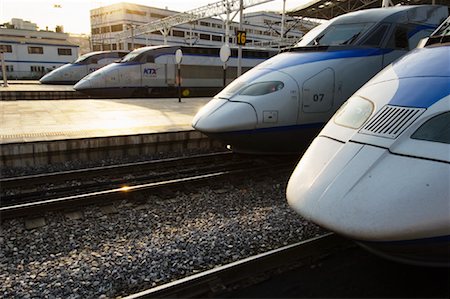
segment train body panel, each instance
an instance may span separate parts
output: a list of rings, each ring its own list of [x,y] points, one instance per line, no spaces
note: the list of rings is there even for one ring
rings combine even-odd
[[[120,62],[87,76],[74,86],[75,89],[90,95],[116,97],[145,96],[171,97],[178,95],[178,76],[177,65],[175,61],[175,51],[180,48],[183,52],[183,59],[181,65],[181,87],[183,91],[183,96],[196,96],[213,95],[223,88],[223,63],[219,57],[219,49],[213,48],[169,46],[154,46],[136,49]],[[245,49],[243,54],[242,67],[244,72],[276,53],[276,50],[257,50]],[[227,64],[227,81],[231,81],[230,77],[236,73],[237,59],[232,56]]]
[[[450,49],[450,45],[443,43],[412,51],[386,68],[367,83],[345,102],[310,145],[290,178],[287,189],[288,203],[302,216],[326,228],[353,239],[366,248],[385,257],[407,263],[436,266],[450,266]],[[442,40],[450,36],[448,29]],[[446,24],[450,30],[450,17]]]
[[[341,105],[349,97],[385,66],[404,55],[412,47],[416,45],[421,37],[426,36],[448,15],[447,8],[436,6],[411,6],[394,8],[376,9],[356,12],[333,19],[320,29],[313,32],[314,36],[304,36],[307,43],[280,54],[262,63],[231,83],[215,97],[228,100],[230,104],[234,102],[244,102],[253,106],[257,114],[257,122],[254,130],[232,126],[236,130],[230,131],[229,122],[240,121],[232,115],[222,116],[218,110],[210,115],[204,111],[199,115],[195,116],[192,123],[194,128],[212,137],[229,143],[234,151],[250,153],[289,153],[302,152]],[[221,131],[218,124],[226,118]],[[222,113],[228,113],[224,104]],[[214,129],[208,126],[214,122]]]
[[[87,75],[123,57],[123,56],[129,52],[121,51],[102,51],[98,52],[93,52],[80,56],[77,60],[72,63],[66,64],[58,68],[43,76],[39,81],[43,84],[74,84]]]

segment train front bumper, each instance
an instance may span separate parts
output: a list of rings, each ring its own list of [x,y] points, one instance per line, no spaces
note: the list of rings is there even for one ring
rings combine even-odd
[[[447,164],[439,162],[392,154],[388,149],[350,142],[344,143],[322,136],[315,139],[297,166],[288,183],[287,196],[289,204],[302,216],[326,228],[356,240],[377,242],[411,240],[450,235],[450,206],[448,185],[450,174]]]

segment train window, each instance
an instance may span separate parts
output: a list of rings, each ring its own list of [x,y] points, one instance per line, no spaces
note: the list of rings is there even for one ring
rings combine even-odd
[[[135,50],[133,51],[124,56],[121,62],[135,62],[140,60],[142,56],[139,56],[144,52],[148,50],[144,48],[139,48],[141,49]]]
[[[387,47],[393,49],[407,49],[409,48],[408,37],[408,28],[404,25],[398,25],[395,29],[388,42]]]
[[[450,144],[450,111],[441,114],[436,116],[432,118],[423,124],[412,134],[411,138],[414,139],[423,140],[442,143]]]
[[[389,27],[389,25],[387,24],[383,24],[379,26],[369,35],[369,37],[365,39],[362,43],[363,45],[370,46],[380,47],[384,37]]]
[[[351,128],[356,129],[360,128],[363,124],[370,116],[373,111],[374,106],[371,101],[358,97],[352,97],[342,105],[340,109],[336,113],[334,117],[334,122],[339,125]]]
[[[28,46],[28,53],[31,54],[43,54],[44,52],[43,47],[38,47]]]
[[[360,23],[356,24],[345,24],[330,26],[322,33],[315,37],[309,45],[324,45],[328,46],[333,45],[349,45],[354,43],[356,39],[360,36],[369,28],[374,24],[372,23]]]
[[[254,96],[258,96],[267,94],[275,92],[282,89],[284,87],[284,83],[280,81],[272,81],[268,82],[260,82],[252,84],[243,89],[240,93],[241,95]]]
[[[3,44],[5,45],[0,45],[0,51],[2,51],[6,53],[12,53],[12,46],[10,45]]]
[[[58,55],[70,55],[68,56],[72,55],[72,49],[58,48]]]

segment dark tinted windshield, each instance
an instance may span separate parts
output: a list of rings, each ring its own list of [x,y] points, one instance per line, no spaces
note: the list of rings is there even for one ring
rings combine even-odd
[[[84,62],[89,58],[91,57],[99,54],[99,52],[93,52],[89,53],[82,55],[77,59],[72,63],[74,64],[78,64]]]
[[[332,25],[328,27],[320,34],[307,45],[320,45],[324,46],[341,45],[351,45],[371,27],[372,27],[373,23],[359,23],[355,24],[348,24]]]
[[[125,62],[134,62],[138,61],[139,57],[139,55],[149,50],[149,49],[145,47],[143,48],[142,48],[135,50],[124,56],[120,62],[122,63]]]

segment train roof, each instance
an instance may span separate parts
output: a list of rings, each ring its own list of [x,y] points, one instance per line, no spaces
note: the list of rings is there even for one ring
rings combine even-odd
[[[422,22],[431,16],[431,12],[438,10],[448,11],[448,8],[444,6],[434,5],[410,5],[406,6],[400,6],[381,8],[376,8],[347,13],[347,14],[337,17],[331,21],[334,24],[359,23],[364,22],[374,22],[372,23],[381,22],[403,23],[412,22]]]

